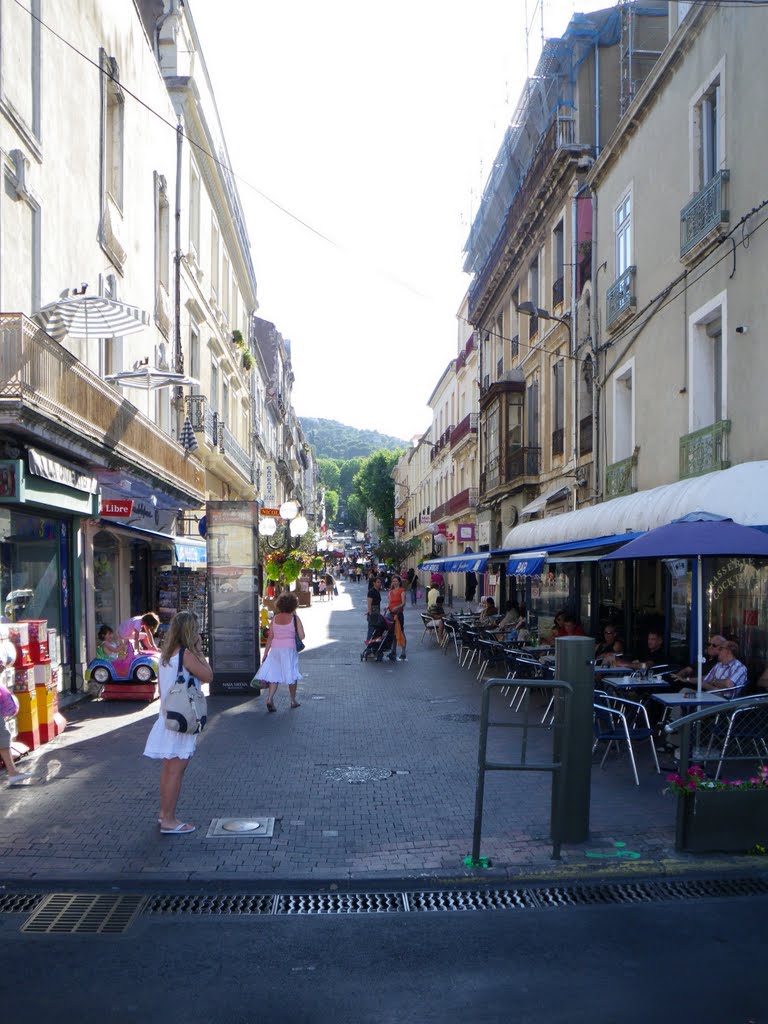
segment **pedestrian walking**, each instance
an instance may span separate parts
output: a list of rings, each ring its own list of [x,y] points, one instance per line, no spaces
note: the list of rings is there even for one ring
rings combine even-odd
[[[17,715],[19,708],[18,701],[10,691],[4,685],[0,684],[0,759],[5,766],[8,785],[13,786],[25,784],[31,778],[31,773],[19,771],[15,766],[11,748],[11,733],[6,720],[13,718]]]
[[[160,692],[160,705],[159,714],[146,742],[143,756],[163,760],[160,775],[160,808],[158,822],[162,834],[188,834],[195,831],[195,826],[177,818],[177,804],[185,771],[196,748],[197,736],[173,731],[166,726],[165,701],[179,674],[187,683],[192,676],[199,684],[213,681],[213,671],[203,653],[198,619],[194,613],[183,611],[176,614],[170,624],[160,655],[158,672]]]
[[[276,612],[271,623],[264,653],[264,660],[255,677],[259,681],[267,683],[269,688],[268,698],[266,702],[267,712],[275,713],[274,698],[280,685],[288,685],[291,709],[301,707],[296,698],[297,683],[302,677],[299,671],[298,650],[298,640],[302,649],[305,636],[303,625],[295,612],[299,602],[294,593],[284,593],[276,601]]]
[[[396,646],[400,645],[401,649],[400,661],[406,661],[406,639],[404,629],[404,622],[405,593],[399,576],[393,576],[391,582],[389,593],[389,603],[388,610],[395,623],[395,629],[396,645],[389,656],[389,660],[396,660]]]

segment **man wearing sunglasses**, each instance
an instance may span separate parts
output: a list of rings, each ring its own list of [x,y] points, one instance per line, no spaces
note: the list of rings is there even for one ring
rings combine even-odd
[[[705,646],[705,662],[702,668],[702,677],[705,678],[718,663],[718,653],[721,648],[726,642],[725,638],[719,635],[715,635],[708,640]],[[697,676],[697,669],[695,664],[691,664],[681,669],[671,677],[671,681],[682,682],[688,682]]]

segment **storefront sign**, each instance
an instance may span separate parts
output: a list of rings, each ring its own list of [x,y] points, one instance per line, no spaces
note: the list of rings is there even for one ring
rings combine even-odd
[[[28,460],[29,470],[32,474],[62,485],[94,495],[98,489],[98,481],[94,476],[84,473],[77,468],[57,460],[34,449],[30,448],[28,452]]]
[[[419,517],[419,521],[420,525],[431,525],[431,515],[422,513]]]
[[[405,532],[405,520],[403,517],[399,517],[399,518],[395,520],[394,526],[397,531],[401,532]]]
[[[475,528],[474,524],[460,524],[457,525],[457,537],[460,543],[471,542],[475,541]]]
[[[174,545],[176,558],[176,562],[193,565],[206,565],[206,545],[192,540],[187,540],[181,541],[177,540]]]
[[[279,508],[269,507],[262,507],[259,512],[260,516],[279,518],[280,516],[280,512]]]
[[[101,517],[127,518],[131,516],[133,511],[133,499],[102,499],[99,513]]]

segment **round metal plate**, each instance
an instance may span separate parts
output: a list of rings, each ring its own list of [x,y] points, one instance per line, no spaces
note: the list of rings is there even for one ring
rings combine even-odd
[[[221,827],[224,831],[237,833],[250,832],[261,828],[261,823],[253,821],[238,819],[234,819],[222,823]]]

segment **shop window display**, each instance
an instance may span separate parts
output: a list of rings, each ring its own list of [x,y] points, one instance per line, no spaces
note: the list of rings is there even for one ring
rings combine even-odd
[[[94,561],[94,599],[96,627],[107,625],[115,628],[117,624],[117,568],[118,544],[109,533],[99,532],[94,539],[93,557]]]

